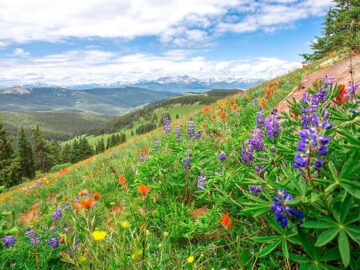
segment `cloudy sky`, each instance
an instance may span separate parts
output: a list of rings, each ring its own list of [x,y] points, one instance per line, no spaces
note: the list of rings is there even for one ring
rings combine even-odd
[[[39,82],[43,83],[67,85],[153,79],[164,76],[188,75],[199,78],[269,78],[300,65],[301,57],[297,54],[309,51],[309,45],[316,35],[320,35],[323,16],[332,4],[331,0],[74,0],[0,0],[0,85],[9,85]]]

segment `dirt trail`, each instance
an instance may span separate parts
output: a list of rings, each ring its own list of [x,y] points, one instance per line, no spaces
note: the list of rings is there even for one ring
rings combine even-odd
[[[338,83],[347,85],[351,81],[350,70],[350,58],[346,58],[346,59],[332,65],[332,59],[328,60],[320,65],[324,67],[323,68],[304,77],[301,83],[300,87],[295,89],[284,99],[277,105],[278,112],[284,112],[288,111],[288,108],[286,100],[292,100],[293,96],[296,100],[300,100],[307,89],[312,86],[313,82],[317,79],[322,79],[327,75],[335,78],[335,82]],[[353,63],[354,79],[355,83],[360,83],[360,54],[353,57]]]

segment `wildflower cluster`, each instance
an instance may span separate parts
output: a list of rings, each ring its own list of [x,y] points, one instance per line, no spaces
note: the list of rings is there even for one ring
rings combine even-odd
[[[203,172],[202,171],[198,177],[198,179],[197,186],[198,190],[206,189],[206,183],[207,179]]]
[[[170,120],[166,114],[164,114],[163,117],[163,126],[164,126],[163,128],[164,134],[169,135],[171,130],[170,125]]]
[[[299,133],[300,140],[297,145],[297,152],[294,160],[293,167],[299,169],[300,173],[304,173],[304,168],[307,168],[308,173],[307,178],[311,177],[310,170],[312,166],[316,171],[320,170],[324,163],[324,161],[322,157],[328,155],[328,150],[327,146],[330,141],[330,137],[325,135],[324,135],[326,131],[332,128],[332,124],[328,122],[329,114],[325,108],[322,108],[320,114],[318,114],[320,105],[324,103],[327,95],[328,88],[320,88],[318,93],[311,96],[306,91],[302,100],[304,105],[301,110],[301,119],[302,129]],[[327,84],[331,84],[329,80]]]
[[[301,221],[304,217],[304,213],[299,210],[298,210],[294,207],[290,207],[286,205],[286,202],[292,200],[293,196],[292,195],[287,193],[285,188],[282,190],[277,190],[276,195],[273,200],[272,210],[274,211],[276,221],[279,223],[282,228],[286,228],[288,225],[288,220],[291,216],[295,218],[296,220]]]
[[[273,138],[278,137],[278,136],[280,132],[280,125],[277,119],[281,118],[279,117],[281,116],[277,115],[277,110],[275,109],[273,109],[271,113],[264,122],[267,137],[272,140]]]

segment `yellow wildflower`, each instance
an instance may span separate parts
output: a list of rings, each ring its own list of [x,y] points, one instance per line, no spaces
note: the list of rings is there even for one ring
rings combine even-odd
[[[121,226],[123,227],[121,228],[128,229],[130,227],[130,223],[128,221],[124,221],[125,222],[122,222]]]
[[[191,264],[192,263],[194,262],[194,256],[190,256],[187,258],[187,262]]]
[[[96,241],[100,241],[104,239],[107,235],[107,232],[105,231],[94,231],[92,234],[94,240]]]

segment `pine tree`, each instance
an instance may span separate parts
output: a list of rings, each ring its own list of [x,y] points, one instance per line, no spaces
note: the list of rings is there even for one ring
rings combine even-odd
[[[0,185],[4,185],[8,187],[15,185],[20,183],[22,177],[20,169],[20,165],[18,159],[15,158],[13,149],[11,145],[11,142],[5,129],[1,121],[0,122]]]
[[[85,159],[93,155],[94,150],[93,149],[86,138],[85,137],[81,137],[79,141],[79,150],[81,154],[80,153],[81,159],[81,160]]]
[[[62,147],[60,156],[60,160],[62,163],[66,163],[71,162],[71,144],[69,143],[67,143]]]
[[[112,144],[111,139],[111,137],[109,137],[107,138],[106,149],[107,149],[111,148]]]
[[[18,135],[17,152],[17,156],[19,160],[21,169],[21,172],[23,176],[29,178],[33,178],[35,175],[35,171],[33,155],[31,145],[26,135],[23,126],[19,131]]]
[[[323,32],[323,37],[317,37],[315,42],[310,46],[314,51],[310,54],[304,54],[302,55],[307,62],[320,59],[330,52],[336,50],[336,51],[346,49],[353,51],[360,49],[360,0],[333,0],[337,4],[329,10],[325,18]]]
[[[81,160],[82,160],[81,151],[80,152],[80,147],[79,143],[77,139],[76,139],[72,142],[71,146],[70,155],[70,161],[71,163],[75,163]]]
[[[35,169],[44,172],[48,172],[51,167],[51,162],[49,156],[49,152],[50,150],[39,128],[39,126],[36,127],[36,128],[32,130],[32,136],[34,155],[34,159]]]
[[[105,149],[104,139],[102,138],[98,140],[96,144],[95,151],[96,153],[100,153],[104,151]]]
[[[47,142],[47,143],[46,147],[48,151],[48,158],[50,166],[50,168],[60,163],[61,161],[60,152],[61,154],[61,147],[58,142],[54,141]]]

